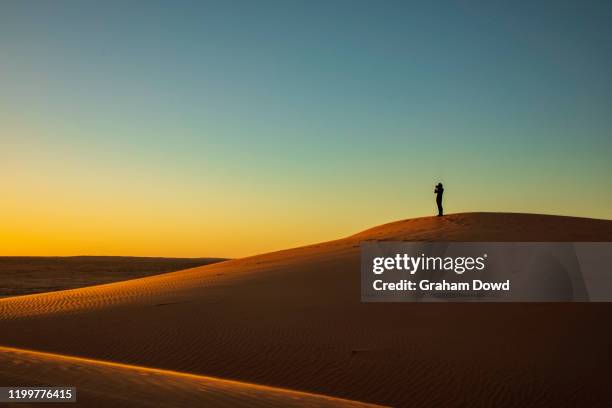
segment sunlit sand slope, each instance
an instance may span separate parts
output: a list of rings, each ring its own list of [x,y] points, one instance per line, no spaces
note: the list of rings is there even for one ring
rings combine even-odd
[[[79,406],[117,407],[121,406],[132,407],[254,407],[371,407],[372,405],[318,395],[213,378],[114,363],[8,348],[0,347],[0,383],[4,386],[44,386],[75,386],[77,390],[77,401]],[[21,407],[27,404],[20,403],[13,405]]]
[[[403,303],[365,304],[360,302],[359,242],[370,239],[497,241],[612,241],[612,221],[536,215],[477,213],[405,220],[377,227],[348,238],[146,278],[81,289],[0,300],[0,344],[219,377],[395,406],[474,405],[475,401],[492,406],[523,406],[527,400],[549,405],[612,405],[612,396],[606,389],[611,358],[612,330],[607,322],[612,311],[610,304],[417,304]]]

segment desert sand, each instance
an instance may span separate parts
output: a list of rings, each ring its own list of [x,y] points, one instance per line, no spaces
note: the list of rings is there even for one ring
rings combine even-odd
[[[174,271],[213,263],[225,260],[220,258],[170,258],[146,257],[92,256],[52,257],[17,257],[1,256],[0,261],[0,297],[5,297],[69,289],[131,279]]]
[[[83,406],[128,407],[175,407],[218,406],[254,408],[261,407],[367,407],[372,405],[329,397],[263,386],[150,368],[138,367],[115,363],[0,347],[0,372],[3,386],[19,385],[25,382],[53,386],[60,384],[78,384],[77,395],[77,404]],[[23,406],[28,404],[16,403],[9,405]],[[29,404],[36,407],[41,404]]]
[[[607,324],[612,308],[612,304],[594,303],[488,304],[360,303],[359,243],[364,240],[457,241],[612,241],[612,221],[524,214],[470,213],[405,220],[380,226],[343,239],[143,278],[78,289],[0,299],[0,345],[4,346],[226,379],[390,406],[523,406],[527,404],[553,406],[611,406],[612,394],[608,388],[612,338],[612,328]],[[22,382],[39,381],[40,373],[63,357],[41,358],[22,352],[19,373]],[[96,364],[88,361],[83,379],[69,378],[76,387],[113,389]],[[123,370],[126,382],[117,381],[116,389],[128,391],[138,380]],[[154,400],[160,391],[136,384],[137,388]],[[169,388],[191,386],[171,376]],[[12,369],[0,371],[0,383],[7,383]],[[12,351],[0,350],[3,361],[10,361]],[[167,380],[155,378],[161,390]],[[219,399],[217,406],[228,406],[227,400]]]

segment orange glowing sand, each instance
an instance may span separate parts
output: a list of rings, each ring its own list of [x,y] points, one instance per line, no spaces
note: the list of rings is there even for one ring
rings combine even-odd
[[[78,384],[77,391],[77,402],[81,405],[93,406],[168,407],[285,407],[373,407],[373,405],[335,398],[258,385],[177,372],[67,356],[4,347],[0,347],[0,381],[3,386],[30,384],[56,386],[60,384],[66,386]]]
[[[0,299],[0,344],[10,346],[223,378],[393,406],[487,405],[494,406],[522,406],[527,401],[539,401],[545,405],[612,405],[612,397],[607,390],[607,370],[612,364],[609,347],[612,342],[612,329],[606,323],[612,311],[612,304],[466,304],[360,303],[359,245],[362,240],[491,241],[612,241],[612,221],[523,214],[475,213],[413,219],[383,225],[343,239],[134,280],[65,291]],[[34,380],[38,369],[22,371]]]

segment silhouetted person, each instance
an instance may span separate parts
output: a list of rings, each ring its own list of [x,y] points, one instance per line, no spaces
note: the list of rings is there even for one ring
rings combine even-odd
[[[443,196],[444,189],[442,183],[438,183],[435,188],[434,192],[436,195],[436,202],[438,209],[438,216],[443,216],[442,198]]]

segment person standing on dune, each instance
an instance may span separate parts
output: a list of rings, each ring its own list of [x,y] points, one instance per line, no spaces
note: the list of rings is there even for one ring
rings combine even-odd
[[[436,195],[436,202],[438,210],[438,216],[443,216],[442,198],[443,196],[444,189],[442,183],[438,183],[435,188],[434,192]]]

